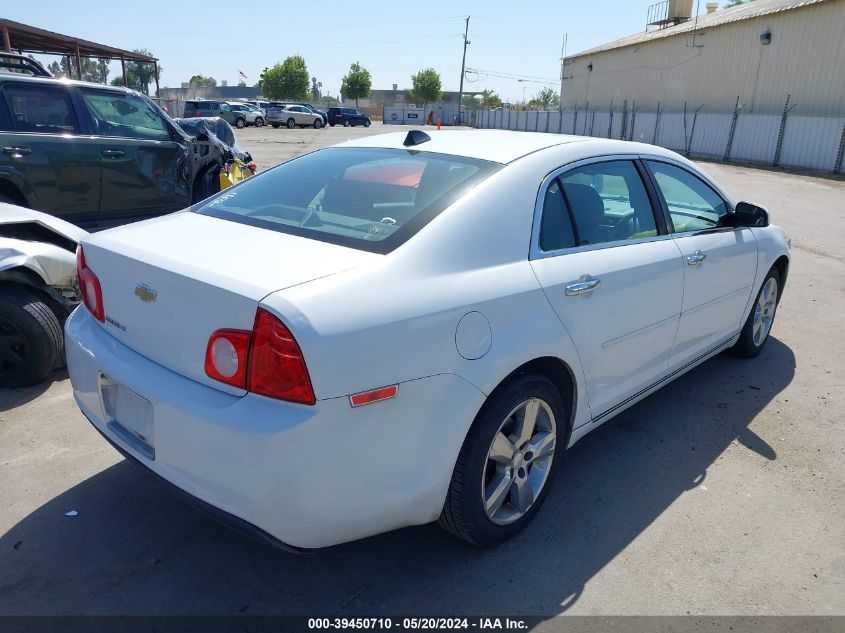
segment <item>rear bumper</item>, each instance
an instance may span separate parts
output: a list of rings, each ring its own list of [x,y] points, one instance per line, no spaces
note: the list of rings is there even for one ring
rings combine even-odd
[[[237,397],[190,380],[153,362],[114,339],[83,309],[77,309],[66,322],[66,343],[69,374],[77,403],[94,427],[121,450],[166,481],[212,509],[211,513],[261,538],[262,532],[274,545],[285,544],[295,548],[323,547],[398,528],[432,521],[439,515],[458,453],[466,433],[485,396],[457,375],[445,374],[402,383],[395,399],[353,409],[345,397],[318,401],[314,406],[297,405],[250,394]],[[104,374],[150,401],[153,411],[155,459],[148,458],[108,427],[100,394],[100,374]]]

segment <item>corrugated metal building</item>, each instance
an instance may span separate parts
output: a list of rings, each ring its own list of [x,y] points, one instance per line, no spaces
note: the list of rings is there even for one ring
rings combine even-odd
[[[659,102],[662,110],[680,111],[685,105],[694,110],[702,105],[707,112],[733,112],[738,96],[744,113],[774,114],[782,112],[788,95],[795,114],[815,116],[838,116],[845,113],[845,0],[756,0],[746,4],[701,15],[675,25],[644,32],[566,57],[562,73],[561,102],[564,108],[607,108],[627,103],[653,111]]]

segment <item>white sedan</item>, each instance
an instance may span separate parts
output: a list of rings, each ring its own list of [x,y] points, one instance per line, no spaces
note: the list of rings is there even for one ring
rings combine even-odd
[[[789,240],[759,206],[734,200],[692,163],[671,151],[644,144],[556,135],[498,131],[409,132],[354,140],[288,161],[183,212],[90,235],[77,251],[84,304],[66,321],[67,359],[75,397],[83,413],[107,440],[222,519],[281,547],[318,548],[432,520],[477,546],[497,544],[522,530],[539,510],[566,448],[602,423],[724,349],[755,357],[766,343],[789,268]]]

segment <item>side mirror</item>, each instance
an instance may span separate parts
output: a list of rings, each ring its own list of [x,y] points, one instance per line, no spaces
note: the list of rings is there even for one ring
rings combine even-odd
[[[768,213],[763,207],[747,202],[739,202],[736,206],[734,213],[737,227],[765,227],[769,225],[769,218]]]

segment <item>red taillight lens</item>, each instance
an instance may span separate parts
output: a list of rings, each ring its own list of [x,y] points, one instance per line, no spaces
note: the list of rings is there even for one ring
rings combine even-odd
[[[225,329],[214,331],[208,342],[205,360],[205,370],[207,375],[222,382],[241,388],[246,388],[246,378],[248,359],[249,345],[252,333],[248,331]]]
[[[94,317],[101,322],[105,322],[105,317],[101,286],[97,277],[90,268],[88,268],[86,263],[83,249],[81,245],[77,247],[77,273],[78,283],[82,300],[84,304]]]
[[[205,360],[205,372],[213,379],[265,396],[305,404],[313,405],[316,401],[305,362],[298,344],[289,330],[278,318],[260,307],[256,314],[253,331],[222,329],[214,332],[208,342]]]
[[[305,362],[300,347],[287,327],[278,318],[260,307],[257,311],[249,356],[247,378],[247,390],[265,396],[311,405],[316,401]]]

